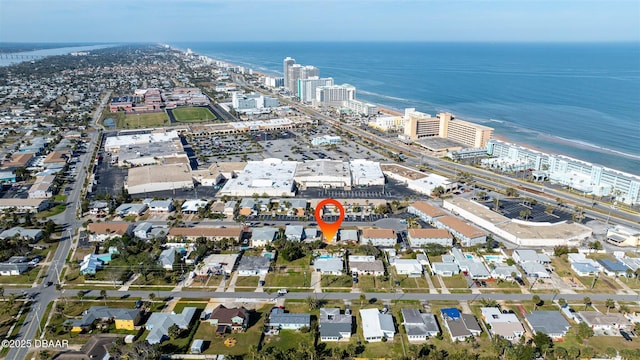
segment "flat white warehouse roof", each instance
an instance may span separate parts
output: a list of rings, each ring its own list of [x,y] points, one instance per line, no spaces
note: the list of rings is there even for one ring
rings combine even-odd
[[[249,161],[243,170],[238,173],[238,177],[229,179],[221,191],[221,194],[228,194],[240,196],[250,196],[255,193],[261,194],[266,193],[271,196],[279,196],[285,193],[291,193],[294,183],[294,176],[298,162],[290,161],[285,161],[273,158],[269,158],[262,161]]]
[[[380,163],[371,161],[364,159],[355,159],[350,162],[350,167],[353,181],[354,185],[383,185],[385,181],[383,173],[381,168]]]
[[[117,147],[125,145],[138,144],[144,144],[160,142],[171,142],[179,137],[177,131],[173,130],[173,131],[144,134],[126,135],[112,136],[105,139],[104,147],[106,150]]]

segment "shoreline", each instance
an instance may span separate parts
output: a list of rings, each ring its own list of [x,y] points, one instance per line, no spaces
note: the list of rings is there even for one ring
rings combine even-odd
[[[566,152],[546,146],[534,145],[536,139],[544,140],[549,143],[554,143],[567,146],[576,149],[585,150],[606,155],[623,157],[632,161],[640,161],[640,155],[629,154],[619,151],[585,143],[576,139],[568,139],[554,136],[550,134],[538,133],[528,141],[515,140],[507,134],[496,132],[495,126],[491,128],[495,129],[491,138],[504,142],[512,144],[550,155],[558,155],[595,165],[602,165],[596,161],[586,160],[578,156],[569,154]],[[364,100],[372,103],[378,106],[379,112],[392,116],[404,116],[404,111],[385,104]],[[203,55],[194,51],[193,56],[201,56],[213,61],[223,62],[233,66],[241,66],[250,67],[255,65],[238,65],[230,61],[213,57],[209,55]],[[633,175],[640,176],[640,174],[633,174],[627,169],[621,169],[604,166],[615,171],[626,172]],[[466,117],[463,120],[482,125],[487,125],[480,121]],[[281,76],[279,75],[266,74],[264,71],[254,71],[254,74],[261,74],[267,76]],[[187,51],[174,46],[169,45],[170,49],[182,52]]]

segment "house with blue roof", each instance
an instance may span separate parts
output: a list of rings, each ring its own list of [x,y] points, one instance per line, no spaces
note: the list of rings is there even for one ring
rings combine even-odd
[[[602,270],[606,275],[614,277],[621,276],[626,276],[627,272],[630,268],[620,261],[617,260],[615,261],[608,259],[598,259],[597,262],[602,266]]]
[[[110,252],[105,254],[89,254],[85,256],[80,264],[80,273],[83,275],[91,274],[91,275],[95,274],[98,270],[102,269],[104,265],[109,263],[111,260],[111,256]]]

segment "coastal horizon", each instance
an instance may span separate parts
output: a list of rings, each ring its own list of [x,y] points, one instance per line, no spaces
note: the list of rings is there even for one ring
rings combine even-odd
[[[628,149],[618,149],[613,146],[608,146],[573,137],[569,134],[560,134],[534,129],[522,124],[511,122],[507,120],[485,117],[470,110],[461,109],[454,107],[441,107],[440,110],[451,112],[456,116],[465,120],[493,127],[495,136],[512,143],[543,152],[557,154],[597,164],[605,164],[610,168],[635,174],[639,173],[636,169],[640,169],[640,148],[632,146]],[[405,108],[414,107],[420,111],[435,112],[428,108],[433,108],[433,104],[427,104],[421,99],[412,103],[411,100],[361,89],[367,85],[365,78],[363,83],[350,82],[358,88],[358,98],[362,99],[388,109],[403,113]],[[231,55],[222,52],[217,54],[210,51],[201,51],[195,47],[191,49],[194,53],[236,65],[249,67],[260,73],[279,76],[283,73],[277,69],[280,59],[271,58],[267,59],[252,57],[245,58],[239,61],[236,52]],[[185,50],[194,43],[207,44],[223,44],[219,42],[190,42],[188,43],[174,43],[169,45],[176,49]],[[308,63],[319,66],[324,76],[334,76],[328,72],[336,68],[340,68],[340,64],[335,64],[333,68],[315,64],[311,59]],[[282,44],[287,42],[269,42],[273,44]],[[427,44],[434,42],[410,42]],[[335,82],[342,82],[338,77]],[[530,43],[519,43],[526,46]],[[496,46],[504,46],[503,42]],[[579,45],[589,45],[583,42]],[[626,134],[633,135],[632,131]],[[249,42],[257,44],[262,42]]]

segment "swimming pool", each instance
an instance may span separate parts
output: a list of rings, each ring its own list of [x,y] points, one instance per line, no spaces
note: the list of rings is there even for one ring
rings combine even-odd
[[[468,259],[474,259],[474,256],[470,254],[465,254],[465,257]]]
[[[500,262],[503,260],[503,256],[501,255],[485,255],[483,256],[487,261],[496,262]]]
[[[326,259],[331,258],[334,256],[328,255],[321,255],[317,258],[322,259]]]

